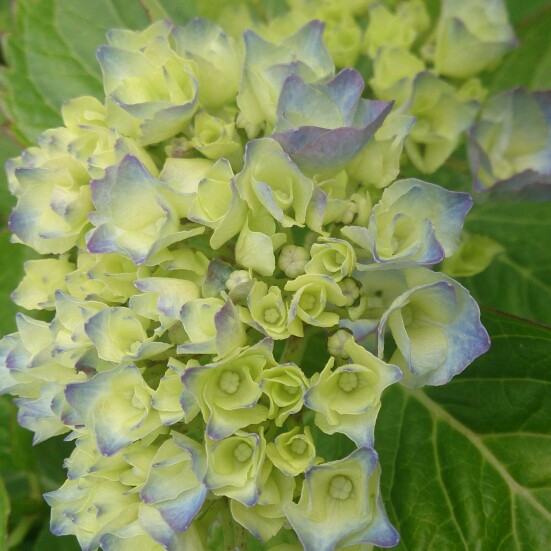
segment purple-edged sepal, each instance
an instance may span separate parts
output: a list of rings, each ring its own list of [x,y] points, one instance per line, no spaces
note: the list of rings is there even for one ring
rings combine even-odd
[[[468,150],[475,191],[514,197],[518,195],[529,198],[547,200],[551,199],[551,91],[534,92],[530,93],[520,87],[502,93],[490,99],[481,112],[479,121],[471,128]]]
[[[368,227],[349,226],[342,229],[343,234],[373,256],[374,263],[357,263],[358,270],[367,270],[383,267],[400,267],[414,264],[429,265],[435,264],[454,253],[458,247],[465,216],[472,206],[472,198],[466,193],[448,191],[438,186],[415,179],[407,179],[398,181],[386,188],[380,201],[374,206]]]
[[[145,482],[140,491],[140,497],[145,504],[153,507],[157,510],[173,532],[184,532],[188,528],[203,504],[208,491],[202,482],[206,471],[206,461],[204,449],[196,442],[184,435],[174,432],[172,438],[162,443],[154,457]],[[155,528],[147,523],[143,527],[160,543],[169,543],[161,541],[154,533]],[[151,519],[151,514],[146,517]]]
[[[295,75],[289,76],[284,83],[277,107],[277,120],[273,136],[303,171],[308,174],[336,174],[345,167],[352,158],[356,156],[379,128],[390,111],[392,103],[361,99],[364,83],[359,73],[352,69],[345,69],[327,84],[306,84],[303,79]]]
[[[371,448],[360,448],[343,459],[312,467],[308,469],[298,504],[291,502],[284,507],[287,518],[300,539],[305,551],[333,551],[338,545],[345,546],[363,543],[384,547],[392,547],[398,544],[399,538],[398,534],[389,521],[384,510],[379,488],[380,469],[377,463],[377,454]]]
[[[66,385],[65,396],[67,401],[81,421],[93,432],[99,449],[103,455],[110,456],[126,446],[150,434],[161,426],[159,415],[152,407],[151,402],[153,391],[145,382],[138,368],[133,365],[121,366],[117,369],[100,373],[87,381]]]
[[[402,369],[404,386],[417,387],[427,385],[442,385],[461,372],[475,359],[488,350],[490,343],[488,335],[480,321],[480,312],[476,302],[465,288],[451,278],[424,268],[412,268],[404,271],[404,277],[408,290],[397,297],[382,317],[379,328],[379,356],[384,355],[385,333],[389,330],[398,346],[390,360]]]

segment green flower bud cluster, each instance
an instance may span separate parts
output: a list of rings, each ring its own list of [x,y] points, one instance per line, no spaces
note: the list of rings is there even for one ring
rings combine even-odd
[[[248,30],[239,41],[208,20],[196,19],[183,28],[162,20],[141,32],[113,30],[98,54],[104,77],[105,101],[82,96],[63,107],[64,127],[44,132],[37,145],[9,163],[10,188],[18,201],[9,221],[15,239],[46,257],[25,264],[25,276],[12,297],[23,309],[51,311],[49,322],[18,314],[18,332],[0,340],[0,392],[17,396],[20,424],[35,432],[35,443],[63,433],[75,446],[66,463],[68,478],[61,488],[47,494],[54,534],[75,534],[83,550],[206,550],[217,529],[237,525],[274,549],[328,550],[396,546],[399,537],[386,516],[379,489],[380,468],[374,446],[374,428],[385,388],[400,381],[410,387],[444,384],[489,348],[475,301],[457,281],[430,269],[458,250],[463,221],[472,204],[470,196],[415,179],[396,180],[403,141],[424,127],[385,101],[363,99],[364,81],[355,69],[336,72],[333,60],[322,38],[323,25],[315,20],[274,42]],[[350,2],[350,14],[329,0],[318,7],[335,22],[327,37],[337,65],[353,62],[358,52],[338,31],[364,10],[361,2]],[[393,14],[381,6],[370,7],[372,20],[402,18],[408,23],[392,48],[409,48],[426,26],[426,16],[415,1]],[[360,47],[380,55],[382,39],[368,30]],[[337,437],[348,451],[340,456],[324,457]],[[425,72],[418,87],[450,86]],[[443,115],[442,125],[456,120],[453,112]]]

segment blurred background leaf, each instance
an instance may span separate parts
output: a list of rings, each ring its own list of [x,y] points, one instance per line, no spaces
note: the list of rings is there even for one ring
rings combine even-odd
[[[8,519],[10,511],[10,502],[8,493],[6,488],[1,478],[0,479],[0,547],[3,549],[7,549],[8,533]]]
[[[551,43],[549,39],[551,26],[551,2],[547,0],[532,0],[526,1],[508,0],[507,4],[512,21],[515,25],[519,42],[519,46],[509,54],[498,68],[488,76],[491,92],[496,93],[512,87],[523,86],[530,90],[537,90],[551,87]]]

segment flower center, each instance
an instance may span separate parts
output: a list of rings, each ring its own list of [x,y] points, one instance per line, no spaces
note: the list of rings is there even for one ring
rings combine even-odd
[[[219,388],[228,394],[234,394],[239,387],[240,383],[240,379],[239,374],[234,371],[227,370],[222,373],[219,382]]]
[[[264,311],[264,319],[267,323],[274,324],[280,321],[281,316],[280,315],[279,311],[275,308],[270,308]]]
[[[292,442],[291,446],[291,450],[295,455],[299,455],[299,456],[304,454],[307,448],[307,444],[302,439],[296,438]]]
[[[253,449],[248,443],[244,442],[240,442],[234,450],[234,456],[239,462],[243,463],[249,460],[253,453]]]
[[[346,258],[342,253],[335,251],[334,254],[333,258],[333,262],[336,266],[340,266],[341,265],[345,262]]]
[[[331,479],[329,494],[334,498],[338,500],[345,501],[350,497],[353,491],[353,485],[351,480],[347,477],[341,475],[337,475]]]
[[[314,296],[309,294],[303,294],[300,300],[300,306],[301,306],[303,310],[307,311],[312,310],[316,302],[316,300]]]
[[[298,387],[285,385],[284,388],[287,393],[287,394],[292,395],[292,396],[297,394],[299,390]]]
[[[342,372],[339,377],[338,384],[341,389],[346,392],[350,392],[358,387],[358,375],[354,372]]]

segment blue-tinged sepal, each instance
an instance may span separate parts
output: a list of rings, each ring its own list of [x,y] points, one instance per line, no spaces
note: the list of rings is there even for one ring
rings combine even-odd
[[[403,373],[403,385],[410,387],[418,387],[426,385],[442,385],[461,372],[475,359],[488,350],[490,343],[489,336],[480,321],[480,312],[477,304],[466,289],[454,280],[444,275],[422,268],[412,268],[403,272],[408,290],[396,298],[382,317],[379,328],[379,356],[383,356],[386,330],[390,330],[398,348],[391,357],[391,361],[399,366]]]
[[[388,520],[379,493],[379,482],[380,470],[375,452],[369,448],[360,448],[343,459],[312,467],[306,473],[306,477],[298,504],[291,502],[285,506],[285,513],[306,551],[332,551],[339,545],[351,545],[359,543],[367,543],[382,547],[392,547],[398,544],[399,536]]]
[[[138,368],[133,365],[126,365],[113,370],[100,373],[87,381],[67,385],[65,392],[66,399],[81,421],[94,433],[98,447],[103,455],[111,456],[124,447],[152,433],[160,428],[161,422],[158,414],[151,406],[153,391],[145,382]]]
[[[479,121],[475,123],[471,129],[468,150],[475,191],[514,197],[518,195],[529,198],[548,200],[551,196],[551,92],[547,91],[529,93],[520,87],[502,93],[488,100],[480,115]]]
[[[379,267],[397,267],[415,264],[431,265],[441,261],[452,254],[457,250],[465,216],[472,206],[472,199],[469,194],[449,191],[438,186],[414,179],[398,181],[386,188],[380,201],[373,209],[368,227],[349,226],[342,229],[343,234],[373,256],[374,264],[357,263],[357,269],[367,270]]]
[[[392,103],[361,99],[364,86],[364,81],[358,72],[352,69],[345,69],[327,84],[307,84],[298,76],[292,75],[287,78],[282,89],[277,108],[277,120],[273,136],[303,171],[309,175],[324,174],[337,174],[361,150],[372,137],[390,111]]]

